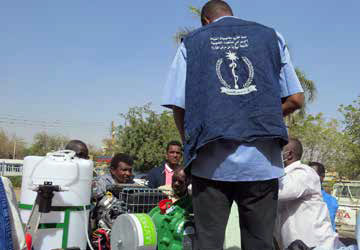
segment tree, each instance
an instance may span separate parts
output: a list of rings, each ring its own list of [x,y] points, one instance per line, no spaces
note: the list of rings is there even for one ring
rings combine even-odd
[[[24,157],[26,150],[25,145],[26,147],[24,140],[20,138],[15,135],[11,136],[8,135],[4,130],[0,129],[0,158],[10,158],[21,159]]]
[[[339,110],[344,116],[344,124],[345,126],[344,131],[348,138],[348,145],[347,149],[348,153],[348,157],[346,161],[342,166],[341,172],[345,175],[354,178],[358,177],[360,174],[360,95],[357,100],[353,101],[353,103],[349,105],[345,106],[346,105],[340,105]]]
[[[66,137],[61,135],[50,135],[45,132],[39,132],[41,133],[37,133],[34,137],[34,141],[30,148],[29,149],[29,154],[32,155],[36,155],[43,156],[47,154],[49,152],[63,149],[65,146],[69,141],[70,140]]]
[[[99,148],[94,145],[90,144],[87,145],[89,151],[89,155],[93,158],[91,159],[94,159],[99,156],[102,156],[103,155],[103,151]]]
[[[347,105],[348,106],[340,105],[339,111],[343,114],[344,118],[345,129],[346,133],[350,136],[352,142],[360,146],[360,95],[357,100],[353,101],[353,104]]]
[[[146,171],[160,164],[164,159],[166,147],[167,143],[172,140],[180,140],[180,138],[173,119],[171,112],[165,111],[160,114],[158,114],[150,108],[150,103],[141,107],[136,107],[130,108],[128,112],[120,115],[123,120],[123,125],[117,126],[116,140],[113,148],[113,152],[121,152],[129,154],[135,157],[135,169],[142,171]]]
[[[303,117],[298,117],[296,123],[290,128],[289,132],[290,136],[298,138],[302,142],[304,150],[302,160],[306,162],[315,161],[320,162],[326,165],[328,170],[338,170],[341,164],[346,160],[348,153],[346,149],[348,145],[348,137],[340,129],[340,125],[338,121],[334,119],[327,121],[324,119],[322,113],[315,116],[311,115],[306,115]]]

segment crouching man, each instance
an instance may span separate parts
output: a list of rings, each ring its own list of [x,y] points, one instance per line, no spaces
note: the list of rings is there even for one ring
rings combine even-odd
[[[199,249],[195,247],[195,227],[192,212],[192,204],[190,196],[188,192],[189,179],[186,175],[184,168],[180,167],[174,171],[172,178],[172,184],[173,196],[171,200],[163,200],[158,206],[151,210],[149,214],[153,221],[157,230],[158,246],[157,246],[159,250],[179,249]]]
[[[279,200],[277,220],[275,228],[275,236],[279,245],[280,249],[284,249],[288,248],[290,244],[296,240],[300,240],[305,243],[308,247],[316,247],[320,246],[324,249],[336,249],[342,246],[342,245],[332,227],[327,206],[322,197],[320,179],[315,170],[308,166],[300,162],[303,151],[302,145],[299,140],[291,138],[283,150],[283,158],[285,166],[285,176],[280,178],[278,200]]]
[[[132,170],[133,160],[131,156],[122,153],[118,153],[112,158],[109,169],[109,173],[102,175],[95,179],[93,191],[93,199],[98,201],[101,197],[105,195],[108,186],[115,184],[120,184],[133,183],[133,177]]]

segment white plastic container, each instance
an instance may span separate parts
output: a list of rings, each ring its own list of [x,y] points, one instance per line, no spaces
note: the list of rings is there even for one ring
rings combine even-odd
[[[24,223],[27,223],[31,212],[31,209],[34,204],[37,193],[33,190],[37,185],[41,185],[45,182],[52,182],[53,185],[58,185],[63,189],[68,190],[63,192],[54,192],[54,196],[52,200],[52,207],[56,210],[42,215],[40,222],[40,229],[38,230],[34,244],[34,249],[45,250],[70,247],[79,247],[86,250],[86,236],[85,229],[88,223],[88,219],[91,195],[91,188],[93,165],[93,161],[81,159],[74,157],[75,152],[67,150],[47,154],[45,157],[29,156],[24,159],[20,204],[21,216]]]

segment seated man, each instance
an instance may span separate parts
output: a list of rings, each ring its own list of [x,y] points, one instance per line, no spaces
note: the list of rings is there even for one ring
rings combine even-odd
[[[79,158],[85,159],[89,159],[89,155],[88,157],[89,152],[87,147],[85,143],[79,140],[71,140],[65,147],[66,150],[71,150],[75,152],[76,153],[75,156]]]
[[[95,180],[93,191],[93,199],[98,200],[103,196],[104,196],[107,190],[107,186],[115,184],[120,184],[133,183],[133,178],[132,169],[133,161],[132,157],[126,154],[122,153],[117,153],[112,159],[109,167],[110,169],[109,173],[98,177]]]
[[[335,219],[338,207],[338,203],[336,198],[329,194],[323,189],[321,189],[323,200],[326,202],[329,212],[332,225],[334,231],[336,231]],[[325,177],[325,168],[323,164],[316,162],[310,162],[309,165],[311,167],[316,171],[320,178],[320,182],[322,186],[322,184]]]
[[[310,247],[315,247],[320,246],[326,249],[335,249],[342,245],[339,240],[337,234],[333,231],[328,210],[325,203],[322,198],[320,180],[316,172],[310,167],[300,162],[303,151],[302,145],[300,141],[296,139],[290,139],[288,144],[283,148],[283,160],[285,164],[285,175],[279,181],[279,192],[278,197],[279,203],[278,208],[277,221],[275,229],[275,236],[281,249],[287,248],[290,244],[296,240],[300,240]]]

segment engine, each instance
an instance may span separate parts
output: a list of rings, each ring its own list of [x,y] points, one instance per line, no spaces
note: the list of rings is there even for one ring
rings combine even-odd
[[[158,189],[151,189],[143,186],[132,184],[118,184],[116,185],[112,185],[107,188],[107,192],[97,204],[93,212],[93,217],[96,225],[92,235],[92,243],[94,248],[99,250],[110,249],[109,241],[114,221],[122,214],[132,214],[147,213],[155,207],[157,206],[160,201],[166,199],[168,196]]]

